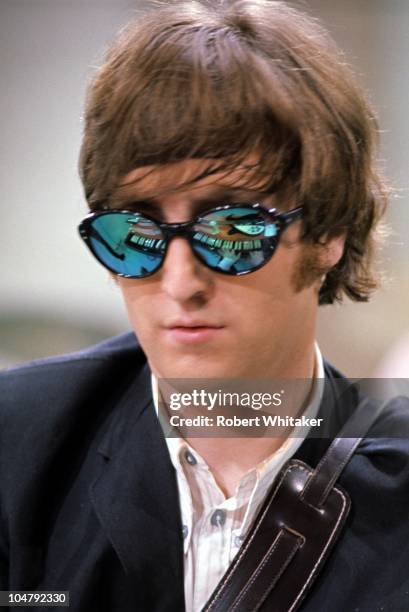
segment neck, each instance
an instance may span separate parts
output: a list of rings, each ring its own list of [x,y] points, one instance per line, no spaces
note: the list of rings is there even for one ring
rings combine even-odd
[[[283,429],[279,436],[269,437],[238,437],[234,430],[223,427],[229,437],[186,437],[187,442],[196,450],[207,463],[224,495],[228,497],[234,495],[237,484],[245,473],[276,452],[288,438],[292,428]],[[287,379],[290,383],[288,388],[292,390],[296,387],[296,393],[292,392],[292,402],[283,407],[286,416],[296,416],[300,414],[308,403],[313,385],[315,357],[313,344],[305,354],[303,359],[298,359],[291,369],[291,375],[288,374],[289,370],[280,371],[279,375],[275,374],[274,379]],[[294,384],[294,379],[302,379],[301,384]]]

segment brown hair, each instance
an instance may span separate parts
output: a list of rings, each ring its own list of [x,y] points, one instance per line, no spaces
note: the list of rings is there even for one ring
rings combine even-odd
[[[189,1],[165,4],[141,16],[126,28],[111,47],[90,88],[86,107],[84,136],[80,159],[80,171],[90,209],[97,210],[106,205],[121,177],[135,168],[152,164],[163,164],[193,157],[217,160],[207,174],[236,167],[251,153],[258,152],[261,160],[248,173],[248,184],[271,190],[290,184],[298,202],[305,208],[303,240],[313,245],[340,234],[346,235],[344,257],[328,273],[319,295],[320,304],[331,303],[344,293],[354,300],[365,302],[376,284],[372,269],[376,229],[386,204],[386,190],[376,171],[374,157],[377,133],[376,119],[341,54],[316,20],[280,1],[270,0],[235,0],[229,1]]]

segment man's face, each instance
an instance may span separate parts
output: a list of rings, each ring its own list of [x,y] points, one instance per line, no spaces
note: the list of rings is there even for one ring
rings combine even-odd
[[[253,273],[242,276],[230,276],[209,270],[195,257],[187,241],[181,237],[171,239],[163,266],[152,276],[142,279],[118,278],[132,326],[148,359],[151,368],[157,376],[169,378],[258,378],[308,376],[312,371],[317,305],[317,282],[299,291],[295,286],[295,280],[305,246],[299,241],[301,226],[299,220],[287,228],[273,256],[267,264]],[[245,189],[243,172],[219,173],[186,186],[187,182],[208,166],[209,161],[193,159],[168,165],[136,169],[124,178],[115,207],[127,209],[133,207],[167,223],[190,221],[198,212],[231,202],[258,202],[269,208],[275,206],[282,211],[296,207],[297,203],[288,199]],[[183,329],[183,325],[200,325],[206,329]]]

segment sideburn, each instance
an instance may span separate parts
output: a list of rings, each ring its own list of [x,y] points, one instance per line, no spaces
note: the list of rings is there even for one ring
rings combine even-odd
[[[323,262],[323,245],[317,244],[307,243],[302,248],[295,266],[291,280],[292,286],[296,293],[308,288],[317,283],[317,295],[320,288],[320,283],[318,282],[331,268]]]

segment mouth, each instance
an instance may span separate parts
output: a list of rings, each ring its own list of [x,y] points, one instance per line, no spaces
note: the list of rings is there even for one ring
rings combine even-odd
[[[189,345],[196,344],[201,344],[213,341],[220,336],[225,326],[206,324],[190,324],[188,325],[175,325],[165,328],[165,332],[168,339],[172,342],[179,344],[185,344]]]

